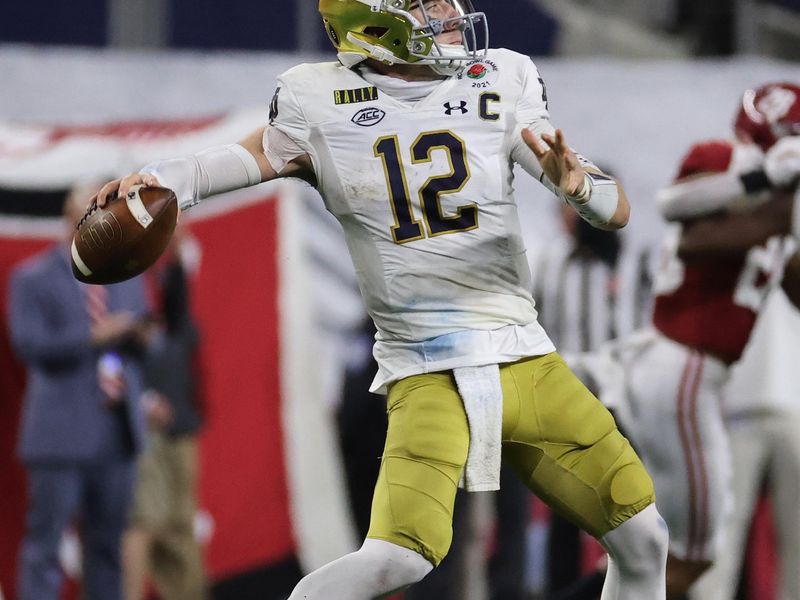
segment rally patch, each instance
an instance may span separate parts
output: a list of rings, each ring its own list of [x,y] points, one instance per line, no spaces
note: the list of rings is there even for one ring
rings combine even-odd
[[[340,90],[333,91],[335,105],[342,105],[367,102],[378,100],[378,91],[375,86],[361,88]]]

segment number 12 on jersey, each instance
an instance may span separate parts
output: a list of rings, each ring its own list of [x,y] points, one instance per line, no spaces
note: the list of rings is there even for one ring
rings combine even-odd
[[[442,195],[456,193],[463,189],[471,175],[467,160],[465,142],[449,130],[422,133],[411,146],[412,164],[431,162],[433,151],[440,150],[445,152],[450,166],[450,173],[431,176],[418,191],[425,227],[425,232],[421,222],[414,217],[412,205],[401,154],[401,149],[396,135],[381,137],[374,144],[374,156],[382,160],[395,222],[391,230],[395,242],[399,244],[430,237],[471,230],[478,227],[478,209],[475,203],[458,207],[454,216],[443,215],[440,199]]]

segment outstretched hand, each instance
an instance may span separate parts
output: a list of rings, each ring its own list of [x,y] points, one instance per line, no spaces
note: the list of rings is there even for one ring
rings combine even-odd
[[[549,180],[568,196],[578,196],[585,185],[585,172],[574,153],[565,142],[563,132],[558,128],[553,136],[544,133],[540,138],[547,146],[542,145],[534,132],[527,128],[522,130],[522,137],[525,143],[533,152]]]

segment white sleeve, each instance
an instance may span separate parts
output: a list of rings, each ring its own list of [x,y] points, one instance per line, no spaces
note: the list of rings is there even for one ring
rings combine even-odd
[[[701,176],[680,181],[664,188],[657,193],[656,202],[663,217],[671,222],[695,218],[729,208],[746,197],[769,187],[769,182],[761,169],[763,154],[756,146],[748,144],[735,144],[729,167],[725,172],[708,173]]]
[[[716,212],[724,209],[735,200],[745,195],[745,188],[739,175],[730,171],[720,173],[706,174],[670,185],[659,190],[656,195],[656,204],[662,216],[669,221],[677,221],[696,218]]]
[[[529,128],[540,137],[545,133],[553,135],[555,130],[549,119],[546,88],[543,80],[540,76],[535,64],[527,59],[521,73],[521,81],[522,91],[515,109],[516,126],[512,136],[511,150],[510,154],[513,161],[520,165],[526,172],[543,183],[545,183],[541,166],[533,153],[525,144],[521,137],[522,129]],[[546,186],[553,191],[552,185]]]
[[[518,123],[525,127],[529,126],[535,122],[543,120],[549,120],[548,103],[546,86],[535,65],[532,61],[527,59],[520,75],[521,79],[522,91],[516,106],[516,115]]]
[[[532,61],[528,60],[522,72],[522,84],[523,90],[516,108],[516,117],[517,125],[513,134],[511,153],[512,160],[518,164],[530,175],[538,180],[546,187],[554,193],[558,193],[555,185],[544,176],[541,166],[535,155],[522,140],[521,133],[523,129],[527,128],[534,132],[539,139],[543,134],[554,135],[556,129],[550,121],[546,86],[535,65]],[[597,168],[592,162],[576,152],[576,156],[583,167],[588,168]]]
[[[278,130],[284,134],[305,152],[311,152],[309,141],[310,132],[307,119],[300,102],[290,83],[284,75],[278,78],[276,90],[270,104],[269,122],[270,126]]]
[[[266,158],[276,173],[280,174],[289,162],[297,158],[306,154],[305,150],[282,130],[270,125],[266,125],[262,139],[263,152]]]
[[[256,158],[246,149],[237,143],[208,149],[186,157],[164,160],[151,163],[142,168],[140,172],[154,175],[161,185],[175,192],[181,211],[189,208],[207,197],[261,183],[261,174]]]

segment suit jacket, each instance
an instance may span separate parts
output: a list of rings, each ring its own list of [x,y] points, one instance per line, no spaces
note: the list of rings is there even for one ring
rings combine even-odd
[[[189,292],[185,272],[180,263],[175,261],[165,266],[159,280],[166,327],[164,333],[152,347],[143,366],[144,379],[148,386],[164,395],[170,404],[174,416],[167,432],[173,437],[195,434],[201,425],[200,404],[195,383],[196,376],[194,359],[200,336],[191,314]]]
[[[122,355],[128,389],[126,402],[115,410],[109,409],[98,385],[97,372],[98,359],[106,349],[100,350],[90,345],[90,324],[85,293],[72,274],[65,245],[60,245],[22,264],[11,275],[9,307],[9,329],[13,348],[28,368],[28,374],[17,453],[24,462],[77,461],[94,462],[119,456],[121,451],[129,454],[139,449],[143,440],[144,420],[139,400],[142,388],[138,357],[122,349],[113,349]],[[108,286],[108,308],[110,312],[126,310],[143,316],[148,309],[143,283],[139,278]]]

